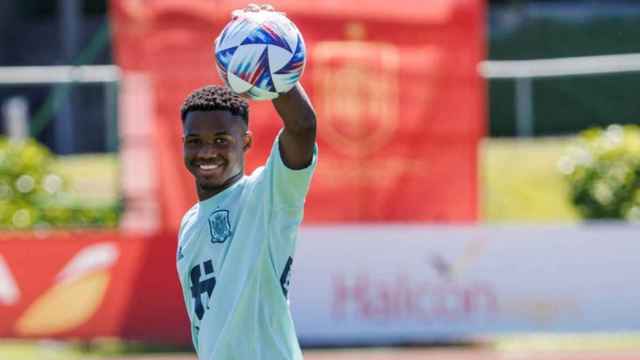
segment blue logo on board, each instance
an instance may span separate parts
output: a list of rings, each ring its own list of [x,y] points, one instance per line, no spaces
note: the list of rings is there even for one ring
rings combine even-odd
[[[223,243],[231,237],[232,233],[229,214],[229,210],[217,210],[211,214],[208,219],[210,229],[211,239],[212,243]]]

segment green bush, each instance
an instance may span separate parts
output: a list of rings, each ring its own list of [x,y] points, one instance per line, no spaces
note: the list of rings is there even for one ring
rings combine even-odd
[[[570,184],[570,191],[571,201],[583,218],[588,219],[614,219],[640,221],[640,127],[635,125],[622,126],[613,124],[605,129],[598,128],[587,130],[581,133],[576,144],[568,149],[567,154],[560,160],[559,167]]]
[[[85,208],[72,202],[66,181],[60,175],[49,170],[53,160],[53,155],[43,146],[34,140],[14,141],[0,137],[0,228],[11,229],[44,229],[53,227],[84,226],[103,226],[112,227],[118,224],[120,210],[114,206],[103,208]]]

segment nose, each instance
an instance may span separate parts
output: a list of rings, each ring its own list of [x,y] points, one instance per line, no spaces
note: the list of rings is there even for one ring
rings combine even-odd
[[[214,158],[219,155],[216,147],[213,143],[205,142],[201,147],[198,152],[198,156],[201,158],[209,159]]]

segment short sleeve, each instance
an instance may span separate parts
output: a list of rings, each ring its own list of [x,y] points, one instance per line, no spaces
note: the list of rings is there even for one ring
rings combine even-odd
[[[303,219],[305,199],[309,190],[312,176],[317,165],[318,153],[317,144],[314,144],[313,156],[310,164],[302,169],[291,169],[284,164],[281,156],[279,139],[281,134],[278,134],[263,172],[264,180],[268,194],[267,199],[270,210],[269,217],[269,255],[276,277],[279,281],[285,297],[288,287],[288,277],[291,272],[297,237],[298,228]]]
[[[314,149],[311,163],[306,167],[302,169],[292,169],[286,166],[283,161],[280,150],[280,132],[275,140],[268,160],[265,167],[265,174],[268,178],[273,209],[300,209],[304,207],[305,198],[309,190],[311,179],[316,167],[318,153],[317,144],[314,144]]]

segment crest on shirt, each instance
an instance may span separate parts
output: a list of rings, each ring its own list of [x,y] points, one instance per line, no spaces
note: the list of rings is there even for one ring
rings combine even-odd
[[[211,241],[214,243],[223,243],[231,237],[232,233],[229,214],[229,210],[216,210],[210,215],[208,219],[211,237]]]

